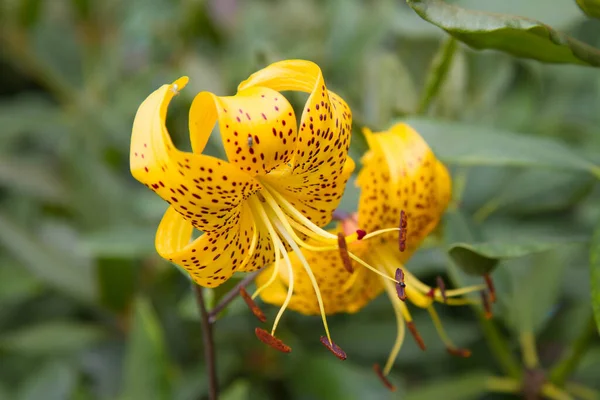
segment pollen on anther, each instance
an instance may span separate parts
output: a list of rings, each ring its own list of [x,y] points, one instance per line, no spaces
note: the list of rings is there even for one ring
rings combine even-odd
[[[258,339],[269,346],[279,351],[286,353],[290,353],[292,349],[282,341],[280,339],[276,338],[265,330],[261,328],[257,327],[255,329],[255,333]]]
[[[357,237],[358,240],[362,240],[367,233],[366,232],[366,231],[361,229],[357,229],[356,231]]]
[[[373,368],[374,371],[382,382],[389,390],[393,392],[396,391],[396,387],[392,384],[384,374],[379,364],[375,364],[374,363]]]
[[[240,288],[240,294],[243,299],[246,303],[254,315],[262,322],[266,322],[266,317],[262,310],[259,307],[252,299],[251,297],[244,288]]]
[[[480,293],[481,295],[482,303],[484,311],[484,315],[486,319],[490,319],[492,318],[492,314],[491,305],[486,291],[481,291]]]
[[[485,282],[487,287],[488,287],[490,300],[493,303],[497,302],[496,301],[496,293],[495,289],[494,284],[490,275],[485,273],[484,278]]]
[[[397,281],[396,285],[396,289],[398,297],[400,300],[405,301],[407,298],[406,292],[405,287],[406,289],[406,284],[404,281],[404,273],[401,268],[397,268],[396,271],[395,276],[395,280]]]
[[[467,349],[450,347],[447,347],[447,352],[452,355],[455,356],[459,357],[466,358],[470,357],[472,353],[471,350]]]
[[[353,273],[354,271],[348,250],[347,244],[343,233],[339,232],[338,235],[338,247],[339,251],[344,267],[349,273]]]
[[[406,247],[407,233],[408,218],[406,212],[402,209],[400,216],[400,221],[399,226],[400,224],[399,235],[399,248],[401,252],[405,251]]]
[[[407,326],[410,332],[419,346],[423,351],[427,349],[424,342],[413,321],[409,321],[408,323],[407,321]]]
[[[346,360],[347,356],[345,352],[337,345],[331,341],[330,343],[329,339],[325,336],[321,336],[320,339],[321,343],[325,346],[337,357],[341,360]]]

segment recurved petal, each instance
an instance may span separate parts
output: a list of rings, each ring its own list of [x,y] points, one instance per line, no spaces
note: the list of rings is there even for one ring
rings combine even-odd
[[[192,104],[190,111],[190,130],[195,152],[201,151],[218,119],[223,145],[230,162],[252,176],[263,175],[280,165],[285,164],[291,159],[297,140],[296,118],[292,107],[285,97],[272,89],[261,87],[252,87],[240,91],[234,96],[220,97],[208,92],[203,92],[197,95]]]
[[[230,219],[222,229],[205,233],[191,241],[193,229],[192,225],[182,217],[180,213],[172,206],[165,213],[157,231],[155,242],[158,253],[164,258],[178,265],[187,271],[195,282],[206,287],[216,287],[229,279],[234,272],[251,270],[255,260],[263,257],[267,258],[274,251],[268,243],[264,245],[264,234],[257,230],[249,207],[244,204],[241,213]]]
[[[339,203],[347,180],[354,167],[353,162],[347,157],[350,141],[352,116],[349,108],[342,98],[327,89],[321,70],[314,62],[301,60],[289,60],[275,63],[251,76],[248,80],[240,84],[240,88],[259,87],[266,87],[279,91],[290,90],[310,93],[301,118],[297,143],[291,163],[291,171],[281,171],[268,177],[269,181],[292,202],[300,203],[298,209],[302,208],[315,223],[322,225],[330,221],[332,213]]]
[[[354,274],[350,274],[344,267],[338,251],[316,252],[302,251],[310,266],[317,281],[323,301],[326,314],[332,314],[344,312],[353,313],[361,309],[380,293],[383,289],[377,275],[371,272],[357,263],[353,263]],[[313,286],[300,261],[295,253],[290,253],[294,278],[294,293],[288,308],[307,315],[319,315],[319,307]],[[287,269],[282,260],[279,266],[279,274],[276,281],[266,289],[262,291],[260,296],[263,301],[274,305],[281,306],[285,299],[289,283]],[[263,272],[256,279],[257,287],[268,281],[276,265],[272,265]],[[350,251],[362,257],[366,255],[366,248],[361,246],[365,243],[350,244]]]
[[[449,203],[451,192],[451,179],[445,166],[439,162],[427,144],[416,131],[406,124],[401,123],[384,132],[372,133],[366,128],[365,133],[370,149],[362,159],[363,167],[356,181],[361,189],[358,212],[359,226],[368,231],[398,226],[400,211],[404,210],[408,216],[407,249],[415,250],[422,241],[436,226]],[[383,236],[382,240],[390,239]]]
[[[242,200],[260,189],[261,185],[253,177],[231,164],[213,157],[179,151],[174,146],[165,125],[167,109],[171,99],[188,83],[185,76],[170,85],[164,85],[149,96],[139,107],[133,125],[130,154],[130,166],[132,175],[163,198],[192,225],[202,231],[222,230],[232,219],[239,218]]]

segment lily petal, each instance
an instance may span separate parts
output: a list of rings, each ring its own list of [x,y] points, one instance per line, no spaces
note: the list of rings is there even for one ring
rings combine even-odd
[[[252,214],[248,206],[244,205],[241,214],[230,220],[224,228],[216,231],[206,232],[196,239],[190,242],[193,230],[192,225],[172,206],[167,210],[162,219],[156,234],[155,244],[158,252],[162,257],[184,268],[195,282],[206,287],[215,287],[229,279],[234,272],[252,270],[253,260],[273,253],[273,249],[268,245],[259,245],[260,240],[259,236],[265,237],[263,233],[257,231]],[[258,268],[254,262],[254,269]],[[258,267],[265,265],[261,263]]]
[[[193,226],[202,231],[220,231],[230,224],[231,220],[240,218],[241,201],[262,188],[260,183],[251,176],[241,171],[235,166],[213,157],[179,151],[174,146],[165,125],[167,109],[171,100],[186,84],[188,80],[185,76],[169,85],[164,85],[151,94],[139,107],[133,125],[130,154],[130,167],[133,176],[163,198]]]
[[[197,95],[192,104],[190,111],[190,129],[193,148],[195,152],[201,152],[218,118],[220,131],[224,147],[229,161],[251,176],[264,175],[278,166],[286,164],[292,157],[297,138],[296,118],[292,107],[285,97],[276,91],[262,87],[254,87],[239,91],[235,96],[220,97],[208,92],[203,92]]]
[[[289,60],[275,63],[256,73],[240,84],[239,89],[243,90],[253,87],[266,87],[279,91],[292,90],[310,93],[301,118],[297,146],[291,162],[293,171],[283,171],[279,174],[272,174],[266,178],[298,209],[319,226],[330,222],[332,212],[336,208],[343,193],[346,182],[355,165],[347,155],[350,142],[352,117],[349,107],[337,94],[327,90],[320,68],[312,62],[301,60]]]
[[[406,243],[409,251],[403,257],[408,258],[410,254],[434,228],[439,221],[450,200],[451,190],[450,176],[445,166],[439,162],[427,144],[416,131],[406,124],[399,123],[386,132],[374,133],[365,128],[365,134],[371,150],[361,159],[364,167],[358,175],[357,182],[361,189],[358,212],[359,226],[369,232],[375,230],[397,226],[401,209],[408,214],[408,234]],[[388,240],[390,236],[382,235],[380,241]]]

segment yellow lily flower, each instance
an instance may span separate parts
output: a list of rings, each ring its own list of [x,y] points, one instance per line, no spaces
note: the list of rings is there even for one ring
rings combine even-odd
[[[240,84],[236,96],[220,97],[208,92],[201,92],[194,99],[188,116],[192,153],[176,149],[165,126],[166,113],[170,102],[188,82],[188,77],[183,77],[156,90],[140,105],[134,121],[131,143],[130,164],[132,175],[170,204],[157,230],[155,246],[161,256],[185,269],[197,284],[208,287],[217,287],[238,271],[247,272],[256,270],[274,262],[278,269],[281,259],[287,267],[281,274],[293,275],[287,251],[294,250],[316,296],[320,299],[319,286],[299,247],[309,248],[314,251],[335,249],[338,237],[319,228],[329,222],[342,196],[347,179],[354,169],[354,163],[347,155],[350,142],[352,116],[349,108],[342,98],[327,89],[320,68],[311,61],[289,60],[275,63],[257,72]],[[217,121],[228,161],[201,154]],[[298,91],[310,93],[298,125],[292,106],[280,91]],[[290,350],[267,332],[256,328],[258,338],[285,351]],[[328,329],[323,306],[319,301],[328,342],[333,346]],[[191,240],[193,229],[204,232],[197,239]],[[310,247],[303,241],[307,236],[313,239]]]
[[[384,132],[374,133],[365,128],[365,133],[370,149],[362,158],[363,167],[356,181],[361,190],[357,214],[343,220],[332,233],[360,231],[365,238],[348,243],[348,250],[364,261],[345,261],[344,250],[314,253],[305,252],[304,256],[310,263],[320,289],[326,314],[345,312],[355,313],[384,291],[388,294],[396,315],[398,333],[392,352],[380,376],[388,386],[392,387],[385,377],[390,371],[404,338],[406,324],[420,346],[424,349],[424,343],[415,327],[407,305],[403,300],[407,299],[413,304],[429,311],[439,335],[451,353],[466,356],[471,353],[455,347],[444,331],[433,305],[435,301],[453,305],[463,305],[473,301],[459,296],[467,293],[484,290],[487,286],[483,285],[446,291],[440,278],[437,288],[432,288],[421,281],[403,266],[425,238],[437,225],[449,202],[451,195],[451,178],[446,168],[435,156],[425,141],[409,126],[401,123]],[[281,268],[272,266],[257,277],[258,290],[263,301],[277,305],[286,304],[289,308],[310,316],[319,312],[318,302],[303,271],[293,267],[293,279]],[[385,232],[400,225],[400,233],[391,231],[365,242],[371,235],[366,232]],[[293,266],[299,262],[298,255],[291,253],[290,258]],[[293,294],[289,294],[293,281]]]

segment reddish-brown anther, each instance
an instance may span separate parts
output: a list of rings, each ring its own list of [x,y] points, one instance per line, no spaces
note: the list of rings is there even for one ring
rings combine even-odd
[[[415,322],[409,321],[411,322],[407,322],[407,325],[409,330],[413,336],[415,340],[421,349],[422,350],[426,350],[426,347],[424,342],[414,323]]]
[[[490,299],[491,302],[494,303],[496,302],[496,293],[495,289],[494,284],[490,275],[485,273],[484,278],[484,279],[489,291]]]
[[[481,291],[480,294],[481,294],[482,302],[484,310],[484,315],[486,319],[490,319],[492,318],[492,314],[491,305],[486,291]]]
[[[401,210],[399,228],[399,248],[401,252],[404,252],[406,248],[407,233],[408,219],[407,215],[404,210]]]
[[[329,341],[329,339],[325,336],[321,336],[320,339],[321,343],[325,346],[337,357],[341,360],[346,360],[347,356],[345,352],[337,345],[334,343]]]
[[[437,276],[436,281],[442,297],[444,303],[447,303],[447,297],[446,292],[445,283],[441,276]]]
[[[362,240],[367,233],[367,232],[361,229],[357,229],[356,231],[357,237],[358,240]]]
[[[400,300],[405,301],[407,298],[406,289],[405,291],[406,285],[404,281],[404,274],[402,270],[403,269],[397,268],[395,275],[395,280],[397,281],[396,285],[396,289],[398,297]]]
[[[347,245],[344,234],[340,232],[339,234],[338,232],[338,247],[340,255],[341,258],[345,269],[350,273],[354,272],[349,254]]]
[[[458,357],[467,358],[471,356],[472,352],[468,349],[459,348],[447,347],[447,352],[452,355]]]
[[[396,391],[396,388],[388,379],[383,373],[379,364],[373,364],[373,369],[379,378],[382,382],[389,390],[393,392]]]
[[[241,287],[239,292],[241,296],[244,300],[252,312],[261,322],[265,322],[266,321],[266,317],[262,310],[259,307],[252,299],[251,297],[243,287]]]
[[[265,330],[260,327],[255,328],[255,333],[258,339],[269,346],[279,351],[286,353],[290,353],[292,349],[284,343],[279,339],[273,336]]]

